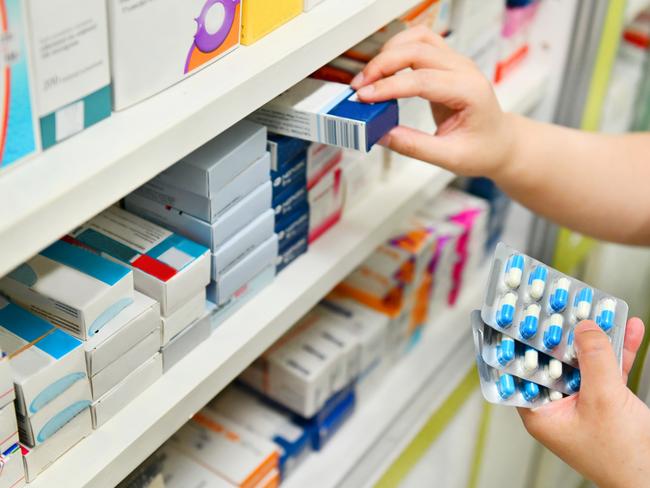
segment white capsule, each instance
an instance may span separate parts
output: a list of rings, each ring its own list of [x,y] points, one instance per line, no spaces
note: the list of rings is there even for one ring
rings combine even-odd
[[[539,362],[538,355],[538,351],[532,348],[527,348],[524,355],[524,366],[525,370],[529,372],[535,372],[538,368]]]
[[[550,377],[553,379],[559,379],[562,375],[562,371],[563,367],[562,362],[556,359],[551,359],[549,362],[548,372]]]
[[[563,327],[563,323],[564,317],[560,314],[556,313],[551,315],[548,322],[549,326],[554,326]]]
[[[563,394],[559,391],[555,390],[551,390],[549,394],[550,400],[553,401],[561,400],[563,398]]]
[[[517,289],[520,285],[524,267],[525,266],[524,257],[519,254],[515,254],[509,258],[506,266],[505,275],[505,282],[508,287],[512,289]]]

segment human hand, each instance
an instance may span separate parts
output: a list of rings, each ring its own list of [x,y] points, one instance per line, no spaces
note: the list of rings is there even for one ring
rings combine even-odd
[[[437,165],[461,175],[494,177],[510,161],[514,139],[511,117],[502,112],[490,83],[478,69],[472,61],[449,48],[441,37],[424,27],[417,27],[398,34],[385,44],[382,51],[351,83],[361,100],[367,102],[378,102],[396,98],[420,97],[429,100],[437,127],[436,135],[401,126],[394,129],[382,140],[382,144],[400,153]]]
[[[619,373],[618,364],[607,336],[593,321],[586,321],[579,324],[575,331],[575,346],[581,373],[581,387],[579,393],[534,409],[517,409],[529,433],[568,464],[602,488],[619,487],[637,487],[650,485],[650,410],[626,385],[628,375],[643,338],[644,326],[640,319],[634,318],[628,321],[626,330],[623,357],[623,375]]]

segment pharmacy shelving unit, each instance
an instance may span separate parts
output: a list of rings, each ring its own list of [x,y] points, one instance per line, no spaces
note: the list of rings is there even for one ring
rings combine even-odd
[[[360,488],[373,486],[383,474],[382,470],[390,465],[422,427],[431,414],[439,407],[467,373],[473,360],[473,345],[469,323],[469,313],[481,303],[487,268],[485,266],[467,285],[455,307],[436,315],[427,326],[420,341],[411,352],[399,361],[382,381],[379,387],[364,399],[351,418],[336,434],[322,451],[310,455],[283,484],[288,488],[299,488],[310,486],[310,481],[319,480],[318,488],[332,488],[339,487]]]
[[[253,46],[240,49],[178,85],[97,125],[0,177],[0,276],[6,273],[57,238],[116,201],[222,131],[414,5],[419,0],[329,0],[310,13],[302,15]],[[78,486],[109,487],[120,481],[290,327],[389,236],[391,230],[427,198],[444,188],[453,178],[448,172],[404,158],[396,158],[392,176],[375,187],[368,197],[345,215],[342,221],[253,300],[220,326],[215,333],[101,428],[73,448],[33,482],[32,487]],[[497,91],[505,110],[521,110],[534,105],[542,94],[545,72],[538,68],[521,75],[526,82],[501,85]]]

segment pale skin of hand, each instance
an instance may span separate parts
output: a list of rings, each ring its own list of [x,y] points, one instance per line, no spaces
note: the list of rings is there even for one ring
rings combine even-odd
[[[490,177],[513,198],[537,213],[577,231],[607,240],[633,244],[650,244],[650,193],[647,189],[650,178],[650,134],[613,136],[596,135],[542,123],[502,112],[491,85],[472,62],[450,49],[441,38],[427,29],[415,28],[397,35],[385,45],[382,51],[352,83],[362,101],[376,102],[397,98],[419,97],[429,100],[437,127],[437,134],[427,134],[411,128],[397,127],[381,143],[400,153],[437,165],[461,175]],[[582,375],[581,393],[533,410],[519,409],[528,432],[582,474],[604,488],[650,486],[650,410],[625,385],[644,333],[643,323],[637,318],[629,320],[626,331],[622,376],[607,336],[592,322],[583,322],[576,329],[575,342]]]
[[[440,37],[423,28],[415,28],[399,34],[387,43],[381,52],[352,83],[362,101],[375,102],[398,98],[421,97],[430,101],[438,129],[435,135],[404,127],[394,128],[381,143],[396,151],[439,166],[464,176],[488,176],[510,196],[535,212],[573,230],[606,240],[632,244],[650,244],[650,194],[647,183],[650,179],[650,134],[599,135],[537,122],[515,115],[502,112],[491,85],[472,62],[449,48]]]

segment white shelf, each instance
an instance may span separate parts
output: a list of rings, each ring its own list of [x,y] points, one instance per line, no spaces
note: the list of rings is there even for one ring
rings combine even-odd
[[[522,114],[528,114],[541,102],[546,92],[546,88],[550,75],[550,68],[541,60],[537,60],[533,58],[525,61],[511,73],[500,83],[496,85],[495,91],[503,110],[507,112],[512,112]]]
[[[639,14],[650,6],[650,0],[628,0],[627,2],[624,20],[624,25],[626,26],[630,24]]]
[[[339,224],[310,248],[308,253],[295,262],[251,302],[218,328],[209,339],[198,347],[109,422],[82,441],[41,475],[30,487],[48,487],[113,486],[129,473],[286,331],[377,247],[389,237],[391,231],[422,203],[427,194],[438,192],[451,181],[452,175],[434,167],[413,161],[403,160],[399,168],[388,182],[379,184],[367,198],[345,216]]]
[[[64,234],[118,200],[221,132],[416,4],[419,0],[328,0],[311,11],[298,17],[252,46],[241,48],[179,84],[144,102],[119,113],[8,172],[0,175],[0,277]]]
[[[444,311],[430,324],[419,344],[390,371],[379,387],[366,402],[361,404],[353,415],[321,452],[311,454],[285,482],[286,488],[303,488],[318,479],[318,488],[350,487],[357,488],[373,486],[391,463],[418,432],[431,414],[443,403],[472,365],[473,355],[469,319],[470,312],[481,304],[485,270],[482,270],[463,293],[455,308]]]

